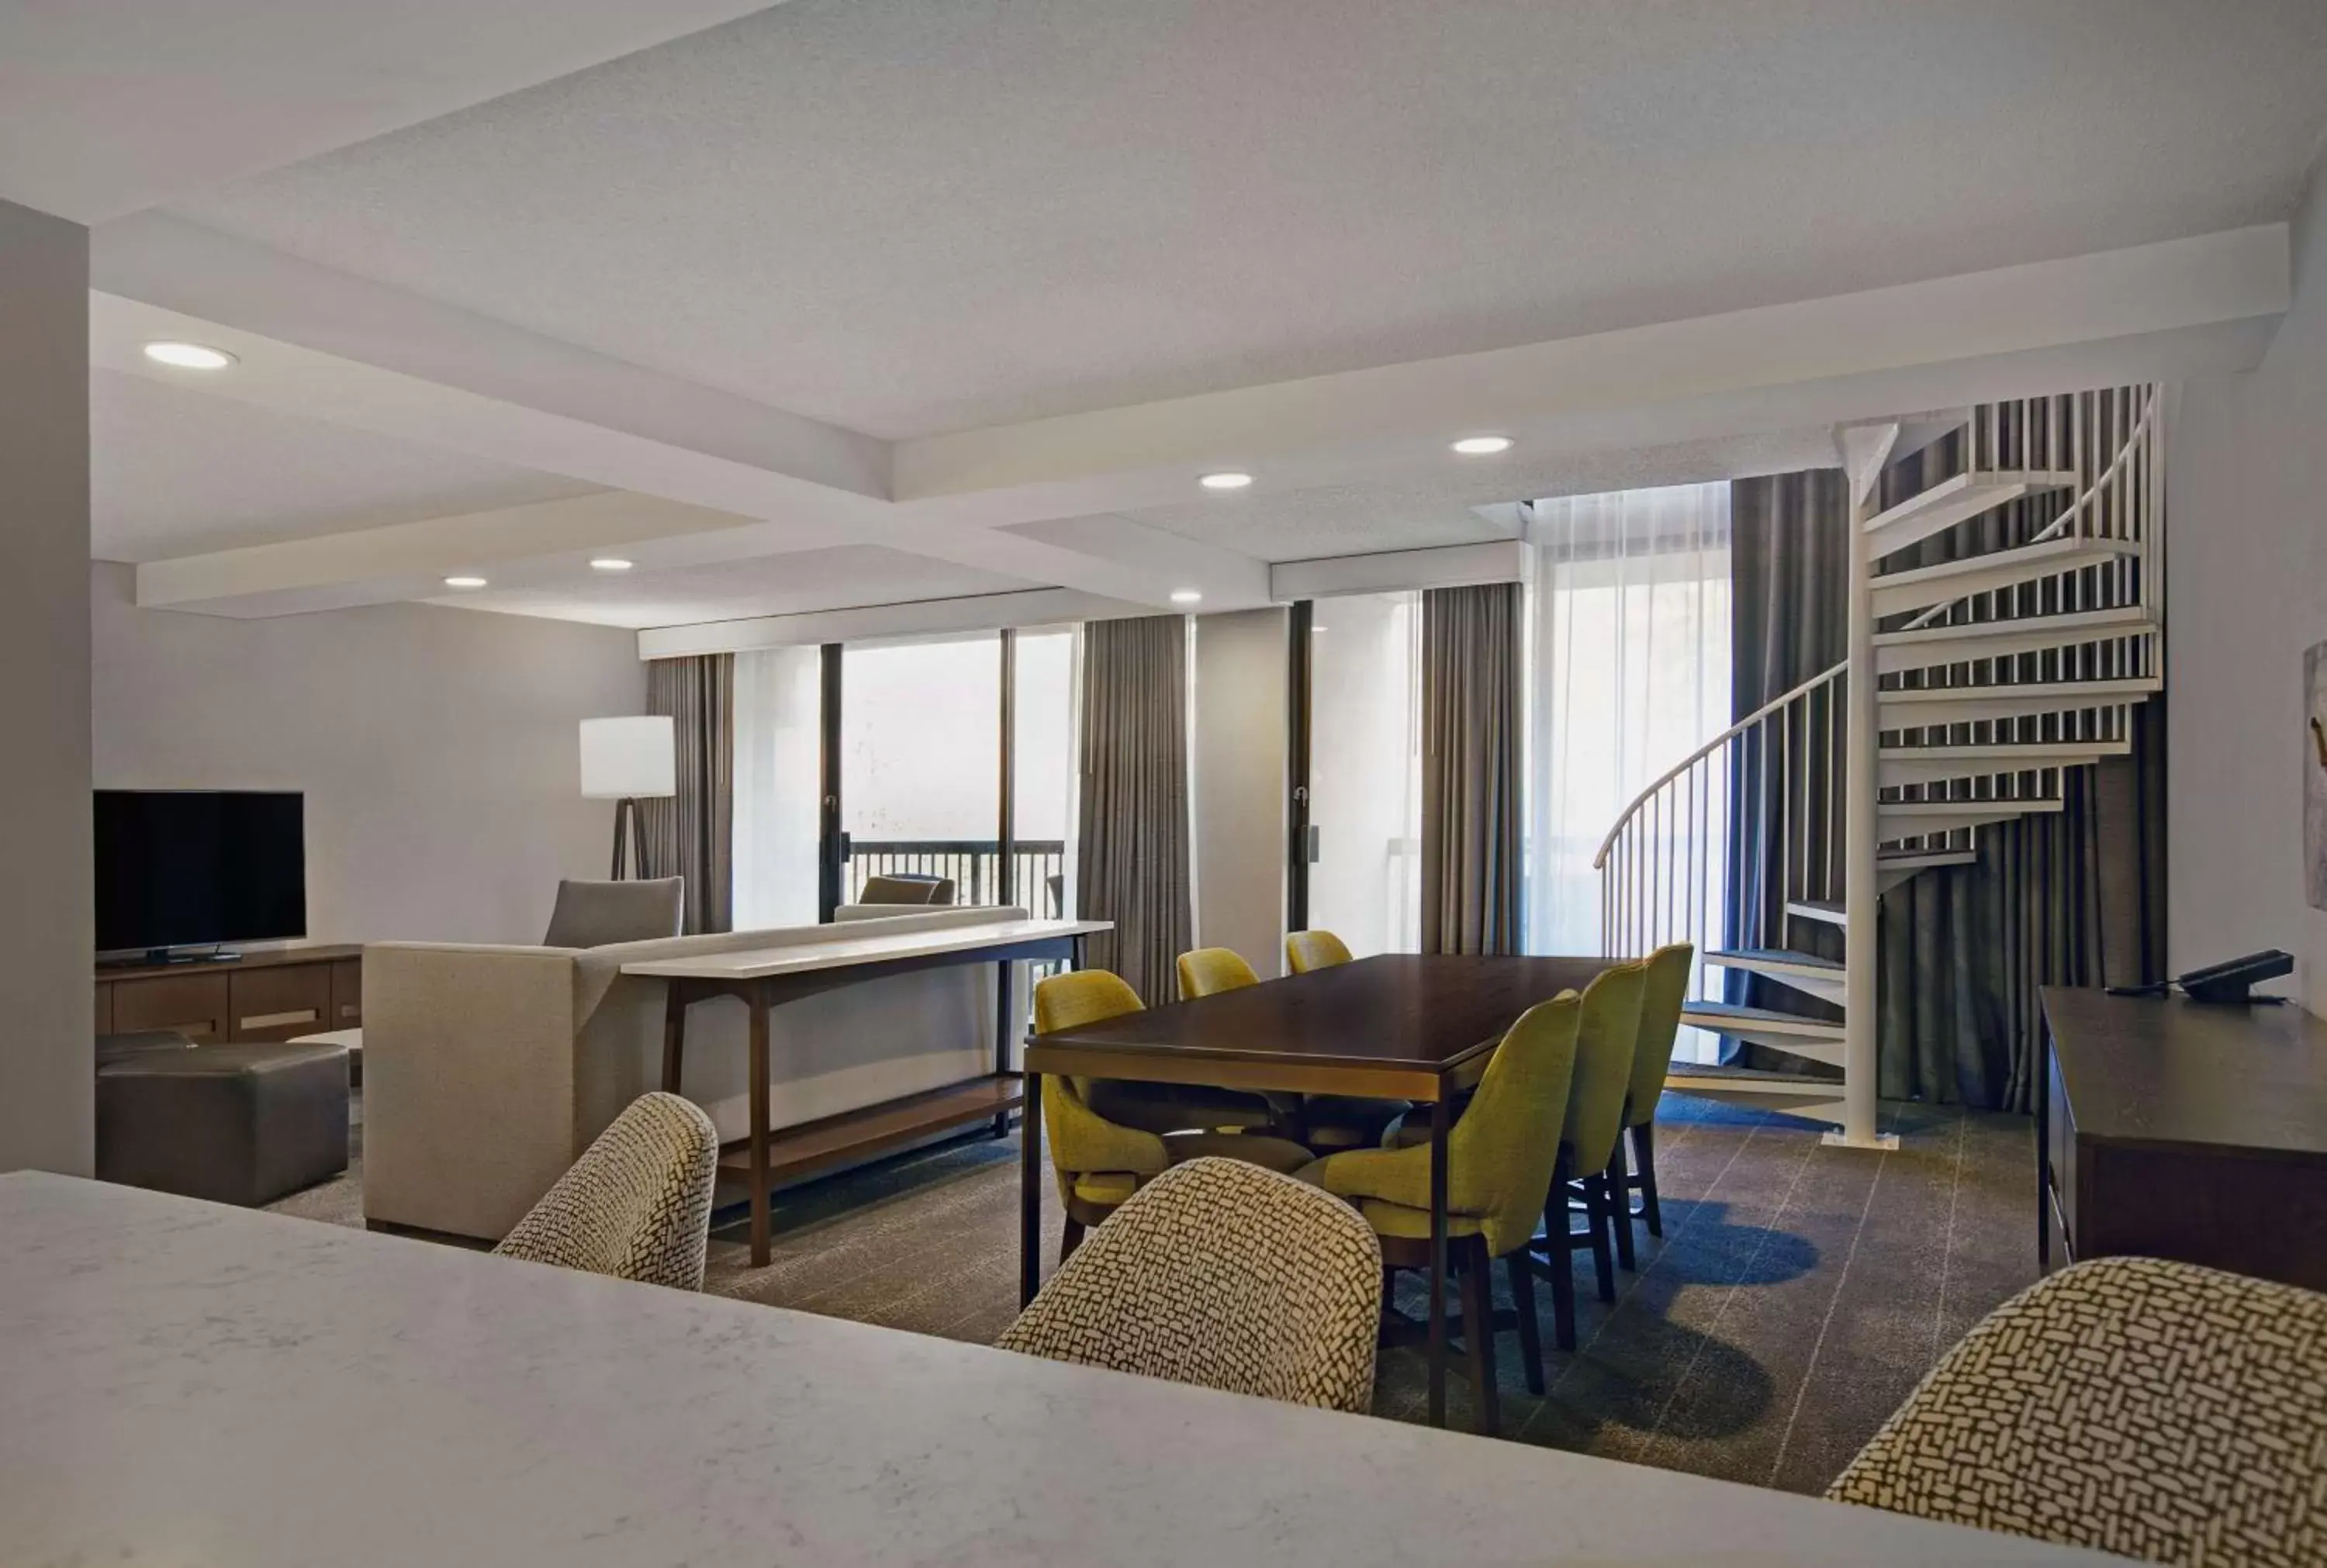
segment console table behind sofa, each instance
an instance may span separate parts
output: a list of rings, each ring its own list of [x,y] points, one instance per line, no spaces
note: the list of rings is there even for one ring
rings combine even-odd
[[[375,1225],[498,1240],[631,1099],[662,1086],[668,980],[622,972],[642,963],[825,944],[1023,918],[1023,910],[956,907],[818,926],[629,943],[587,949],[397,943],[369,947],[365,972],[365,1218]],[[996,1074],[997,965],[927,968],[831,990],[775,1009],[770,1027],[771,1124],[780,1131]],[[728,996],[696,1003],[688,1013],[683,1094],[706,1108],[726,1144],[742,1144],[751,1129],[746,1003]]]

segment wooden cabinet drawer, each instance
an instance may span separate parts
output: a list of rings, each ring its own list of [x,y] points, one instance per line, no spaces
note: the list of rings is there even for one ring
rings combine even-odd
[[[240,1041],[276,1041],[333,1029],[331,965],[300,964],[238,970],[230,977],[230,1039]]]
[[[150,1030],[176,1030],[199,1041],[221,1041],[229,1038],[229,976],[223,973],[196,973],[113,981],[112,1031],[119,1033]]]
[[[328,1028],[337,1030],[360,1026],[361,1022],[361,959],[335,960],[331,966],[331,1022]]]

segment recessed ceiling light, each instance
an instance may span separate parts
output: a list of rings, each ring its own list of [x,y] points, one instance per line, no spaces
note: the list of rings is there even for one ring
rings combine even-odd
[[[1514,443],[1510,437],[1500,435],[1478,435],[1459,439],[1452,443],[1452,450],[1463,455],[1490,455],[1500,453],[1509,450]]]
[[[1202,475],[1199,482],[1206,489],[1216,490],[1230,490],[1242,489],[1253,484],[1253,475],[1240,471],[1220,471]]]
[[[144,349],[145,355],[154,361],[177,368],[210,370],[225,369],[238,362],[236,356],[224,350],[204,345],[177,341],[161,341],[145,343]]]
[[[589,564],[593,570],[608,573],[617,573],[625,572],[632,568],[633,563],[627,559],[613,557],[603,557],[591,560]]]
[[[1172,592],[1170,598],[1173,603],[1185,605],[1198,603],[1203,599],[1201,592],[1194,589],[1182,589]]]
[[[457,590],[474,590],[488,587],[488,580],[481,576],[468,575],[453,575],[444,578],[444,586]]]

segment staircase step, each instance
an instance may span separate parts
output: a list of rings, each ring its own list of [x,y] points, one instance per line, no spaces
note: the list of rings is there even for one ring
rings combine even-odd
[[[1953,476],[1881,513],[1864,526],[1878,559],[1991,509],[2033,494],[2076,488],[2081,478],[2075,471],[2015,470],[1980,470]]]
[[[2122,637],[2146,635],[2157,629],[2143,607],[2134,606],[2063,614],[2018,618],[1878,634],[1874,639],[1878,675],[2008,657]]]
[[[2086,766],[2105,757],[2128,754],[2131,743],[2126,740],[2098,740],[2085,742],[1884,748],[1879,752],[1879,783],[1883,789],[2010,775],[2034,770]]]
[[[1877,855],[1877,868],[1880,891],[1887,891],[1922,871],[1973,864],[1978,861],[1977,852],[1969,850],[1892,852]]]
[[[2061,811],[2063,803],[2058,798],[2027,798],[2012,799],[1881,803],[1877,811],[1878,838],[1885,843],[1946,833],[1958,829],[2016,819],[2024,816]]]
[[[1841,1067],[1846,1050],[1846,1028],[1841,1024],[1772,1010],[1699,999],[1684,1004],[1681,1022],[1686,1026],[1765,1046],[1831,1066]]]
[[[1843,1120],[1843,1080],[1836,1077],[1675,1062],[1668,1071],[1666,1089],[1724,1102],[1752,1106],[1840,1125]]]
[[[1804,900],[1788,901],[1785,911],[1790,917],[1843,928],[1847,926],[1847,914],[1845,907],[1840,901]]]
[[[1880,726],[1888,731],[1959,723],[1981,723],[2098,709],[2140,702],[2162,690],[2162,679],[2154,676],[2124,679],[2056,683],[2030,683],[1883,691],[1879,695]]]
[[[2119,538],[2067,538],[2054,539],[1911,570],[1879,575],[1873,580],[1873,602],[1877,618],[1952,603],[1976,594],[1996,591],[2140,555],[2141,545]]]
[[[1814,955],[1789,950],[1763,949],[1740,949],[1707,952],[1704,961],[1729,969],[1759,975],[1788,985],[1815,998],[1839,1005],[1845,1001],[1846,970],[1843,963]]]

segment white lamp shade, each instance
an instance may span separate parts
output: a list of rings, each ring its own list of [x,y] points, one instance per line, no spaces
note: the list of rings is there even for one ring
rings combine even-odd
[[[586,719],[580,722],[580,774],[582,796],[588,798],[664,798],[675,795],[675,721],[667,714]]]

